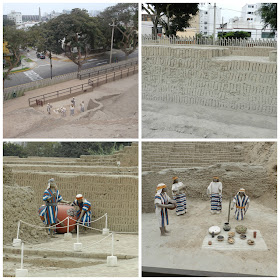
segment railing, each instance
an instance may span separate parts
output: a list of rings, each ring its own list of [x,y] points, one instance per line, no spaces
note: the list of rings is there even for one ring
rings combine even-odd
[[[131,66],[138,65],[138,59],[137,61],[133,61],[128,63],[123,64],[111,67],[105,69],[95,70],[91,72],[79,74],[77,74],[77,78],[81,80],[84,79],[92,77],[97,75],[104,74],[105,74],[116,71],[117,70],[124,69]]]
[[[12,98],[21,96],[23,95],[25,91],[27,91],[52,85],[71,80],[76,79],[77,77],[78,72],[71,72],[71,73],[55,76],[51,79],[51,78],[44,79],[15,86],[9,87],[4,89],[3,97],[4,101]],[[84,74],[95,71],[97,72],[97,68],[101,74],[101,70],[105,70],[113,67],[109,64],[105,64],[105,65],[93,67],[94,68],[85,69],[81,71],[81,74]],[[136,58],[131,58],[127,60],[129,61],[121,61],[117,63],[118,66],[125,65],[123,64],[127,64],[130,62],[138,61],[138,60],[137,56]],[[15,97],[14,95],[15,92]]]
[[[46,104],[46,102],[55,101],[62,99],[69,98],[70,95],[75,96],[79,94],[83,93],[89,90],[93,90],[94,88],[111,81],[114,81],[134,74],[138,72],[138,64],[127,68],[112,72],[99,75],[88,80],[88,82],[75,86],[48,93],[29,98],[28,101],[30,106],[42,106],[42,104]]]
[[[178,44],[181,45],[205,45],[228,46],[252,47],[258,46],[277,48],[277,41],[274,39],[245,39],[247,38],[242,39],[218,38],[214,40],[211,38],[184,37],[178,37],[174,36],[170,37],[164,36],[158,36],[155,38],[151,35],[142,35],[142,44],[145,45],[151,44],[162,45]]]

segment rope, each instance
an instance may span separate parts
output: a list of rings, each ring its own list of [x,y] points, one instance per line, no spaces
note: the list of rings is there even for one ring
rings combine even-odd
[[[54,228],[58,225],[62,223],[66,220],[68,219],[68,218],[67,216],[66,218],[58,223],[51,226],[47,226],[47,225],[43,227],[41,226],[33,225],[24,221],[20,220],[19,220],[20,222],[29,226],[35,228],[41,229]],[[100,217],[93,221],[91,222],[95,222],[99,220],[108,214],[106,212],[104,215]],[[76,220],[71,217],[70,216],[69,219],[75,220],[74,221],[76,222]],[[64,226],[62,227],[62,226],[59,228],[67,228],[68,226]],[[77,225],[77,223],[74,223],[76,224],[70,225],[69,226],[69,227],[72,226]],[[87,228],[96,229],[90,227]],[[95,229],[97,230],[101,231],[103,230]],[[82,226],[87,227],[87,226],[82,225]],[[80,223],[79,225],[81,225]]]
[[[79,225],[80,226],[87,227],[85,228],[93,229],[99,231],[101,231],[102,233],[103,230],[98,229],[84,225],[80,224]],[[69,219],[75,220],[73,218],[69,217]],[[77,222],[75,225],[78,225],[78,224]]]
[[[33,225],[24,221],[20,220],[18,220],[22,223],[27,225],[31,227],[42,229],[51,228],[55,227],[63,222],[69,218],[67,216],[65,219],[54,225],[50,226],[45,226],[45,227]]]
[[[113,232],[116,234],[138,234],[138,232]]]
[[[90,248],[104,240],[112,235],[112,233],[110,234],[109,235],[94,243],[89,246],[86,247],[89,248]]]

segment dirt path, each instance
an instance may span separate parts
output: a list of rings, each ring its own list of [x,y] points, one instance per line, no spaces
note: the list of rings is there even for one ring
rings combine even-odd
[[[28,98],[40,94],[76,85],[81,84],[81,80],[75,80],[28,92],[25,96],[4,102],[4,137],[7,138],[103,138],[134,138],[138,136],[138,75],[134,75],[123,79],[103,85],[95,89],[91,92],[85,93],[76,97],[76,107],[74,116],[70,116],[69,109],[71,99],[67,99],[52,103],[53,108],[50,116],[46,111],[46,106],[33,108],[28,106]],[[66,117],[62,117],[61,115],[53,110],[64,106],[67,110]],[[96,100],[97,104],[96,108],[87,110],[90,100]],[[83,113],[80,112],[80,104],[84,100],[86,111]]]
[[[73,251],[73,245],[76,241],[76,236],[74,233],[71,241],[64,241],[63,235],[58,235],[56,239],[52,239],[45,243],[33,244],[25,244],[24,268],[28,269],[29,277],[108,277],[138,277],[138,235],[116,234],[115,239],[115,249],[114,253],[118,258],[118,267],[107,267],[107,256],[111,256],[111,237],[93,245],[105,237],[100,234],[80,234],[80,241],[83,245],[83,251],[77,255]],[[20,268],[20,259],[19,254],[14,253],[11,246],[4,247],[4,276],[14,276],[16,268]]]
[[[200,106],[192,106],[184,104],[177,104],[144,100],[142,102],[142,109],[143,137],[148,138],[276,138],[276,117],[253,114],[209,108]]]
[[[276,210],[264,206],[258,201],[252,201],[246,216],[244,221],[235,221],[231,214],[230,223],[233,229],[237,224],[243,224],[249,229],[259,229],[268,247],[268,251],[255,251],[251,250],[245,251],[218,251],[201,248],[203,240],[209,227],[213,225],[223,226],[223,223],[227,221],[228,202],[223,200],[223,212],[219,215],[210,215],[210,202],[206,201],[194,200],[187,200],[188,212],[185,216],[176,216],[175,212],[169,211],[170,224],[167,229],[171,231],[169,236],[161,237],[154,213],[143,214],[142,219],[142,266],[165,268],[205,271],[232,273],[250,274],[272,276],[276,276],[277,270],[277,219]]]

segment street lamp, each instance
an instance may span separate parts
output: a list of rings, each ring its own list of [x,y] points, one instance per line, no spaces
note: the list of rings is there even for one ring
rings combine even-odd
[[[115,25],[115,21],[113,18],[113,24],[109,26],[112,26],[112,30],[111,43],[110,58],[110,63],[111,65],[112,58],[112,54],[113,44],[114,30]]]

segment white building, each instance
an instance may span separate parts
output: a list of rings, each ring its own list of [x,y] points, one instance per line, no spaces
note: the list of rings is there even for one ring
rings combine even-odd
[[[257,11],[261,6],[261,4],[247,4],[242,7],[242,9],[241,16],[232,18],[229,21],[224,27],[222,30],[222,28],[218,28],[218,32],[229,32],[242,31],[247,32],[250,34],[250,38],[254,39],[273,38],[276,36],[272,33],[273,31],[269,25],[267,28],[263,29],[264,23],[263,23],[261,18]]]
[[[221,10],[220,8],[216,6],[216,10],[213,5],[209,3],[200,3],[198,7],[199,7],[199,18],[200,16],[199,23],[199,33],[200,33],[205,36],[209,36],[214,34],[214,9],[216,12],[215,37],[217,37],[217,27],[220,27],[221,21]]]
[[[11,12],[11,13],[7,15],[7,17],[9,20],[13,20],[14,21],[16,25],[18,25],[22,24],[22,16],[21,12],[15,12],[14,10],[12,11]]]

